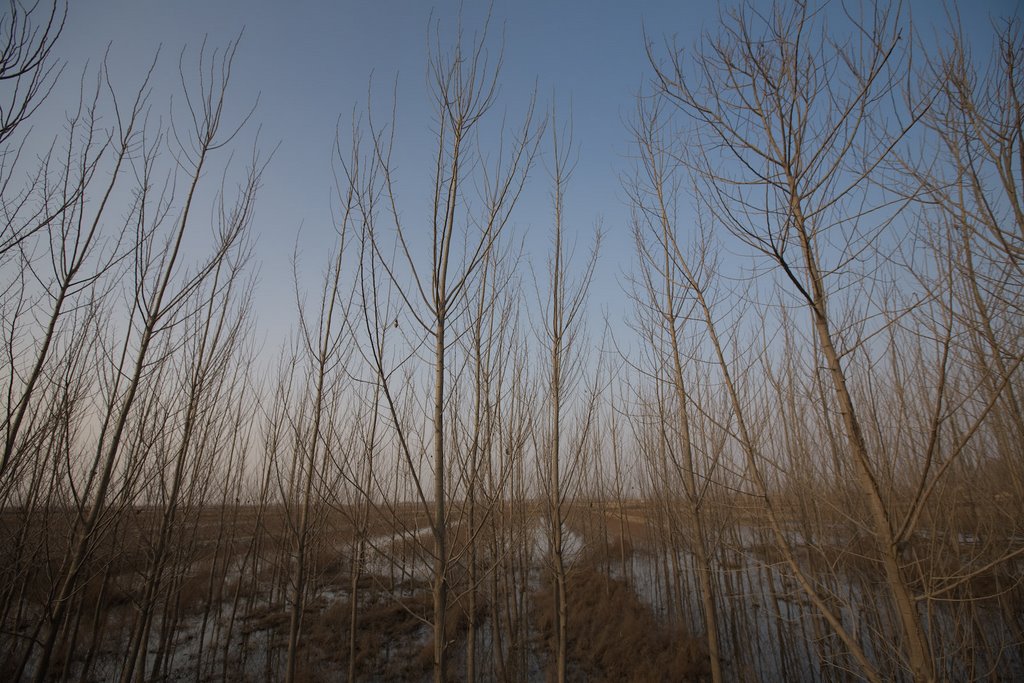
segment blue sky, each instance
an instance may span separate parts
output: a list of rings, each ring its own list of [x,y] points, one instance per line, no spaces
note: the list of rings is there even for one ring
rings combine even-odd
[[[49,103],[35,124],[42,127],[78,93],[78,77],[87,62],[97,63],[110,44],[109,62],[115,86],[131,89],[159,45],[163,52],[154,85],[156,107],[177,90],[177,55],[186,45],[193,56],[205,38],[210,47],[221,47],[245,29],[235,64],[231,99],[240,114],[259,97],[259,105],[249,129],[267,150],[279,145],[264,177],[255,224],[259,278],[257,305],[258,327],[274,346],[280,331],[294,322],[290,257],[297,240],[304,268],[319,272],[322,254],[331,242],[331,152],[339,117],[343,126],[372,99],[378,108],[389,108],[393,84],[398,92],[398,163],[409,194],[419,194],[428,175],[431,118],[425,83],[425,56],[431,16],[449,37],[460,11],[468,34],[481,27],[488,5],[472,2],[327,1],[95,0],[73,3],[57,53],[69,64]],[[536,84],[542,108],[555,99],[561,114],[572,110],[580,161],[568,193],[568,219],[585,243],[597,220],[607,235],[593,293],[593,307],[620,319],[627,305],[620,283],[632,255],[627,206],[619,178],[630,170],[628,121],[634,98],[650,71],[644,48],[644,29],[652,40],[674,39],[686,46],[716,24],[719,5],[712,1],[562,2],[498,0],[492,6],[491,44],[497,49],[505,36],[500,106],[514,119]],[[543,162],[535,170],[515,227],[526,235],[527,248],[539,259],[548,245],[549,187]],[[965,26],[972,35],[985,36],[990,18],[1020,12],[1015,0],[977,0],[960,8]],[[909,4],[920,29],[931,36],[945,19],[941,3],[921,0]]]

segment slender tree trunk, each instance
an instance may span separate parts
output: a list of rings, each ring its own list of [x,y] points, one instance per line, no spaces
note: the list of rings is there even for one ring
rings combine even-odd
[[[840,413],[842,418],[858,483],[864,495],[872,521],[888,587],[891,592],[906,641],[911,669],[916,681],[936,681],[934,665],[915,600],[901,568],[898,548],[889,515],[871,467],[867,446],[832,336],[826,306],[826,297],[822,279],[801,208],[797,201],[794,187],[793,213],[800,238],[801,249],[810,280],[812,298],[810,304],[815,331],[827,364]]]
[[[445,495],[444,395],[445,387],[445,319],[444,302],[439,302],[435,333],[435,376],[433,445],[434,451],[434,518],[433,522],[434,548],[434,572],[432,593],[434,616],[434,683],[447,683],[447,634],[446,630],[448,593],[447,573],[448,569],[447,530]]]
[[[669,293],[666,307],[671,347],[681,449],[683,458],[682,475],[695,537],[692,546],[696,562],[703,610],[707,644],[713,682],[719,683],[723,680],[713,570],[708,552],[703,509],[703,494],[697,481],[687,404],[689,399],[682,370],[682,364],[676,329],[676,318],[672,312],[677,305],[672,294],[672,284],[668,281]],[[666,267],[668,264],[668,248],[666,239]],[[666,268],[666,273],[672,272]]]

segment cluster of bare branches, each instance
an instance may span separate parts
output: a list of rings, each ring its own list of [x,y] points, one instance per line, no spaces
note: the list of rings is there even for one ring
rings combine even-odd
[[[1011,577],[1018,571],[1019,527],[1002,512],[1019,500],[1019,454],[1012,412],[1021,381],[1016,256],[1021,179],[1020,26],[1013,22],[997,27],[994,63],[985,72],[974,67],[959,32],[922,71],[910,59],[917,46],[899,6],[856,2],[830,14],[801,1],[764,12],[745,4],[723,16],[721,32],[706,36],[690,55],[671,46],[665,56],[650,52],[656,75],[651,94],[640,101],[635,127],[641,167],[633,187],[638,247],[645,263],[639,289],[650,312],[643,328],[655,351],[655,408],[667,405],[657,386],[674,387],[676,410],[704,412],[711,424],[698,438],[685,426],[661,438],[690,502],[696,562],[708,570],[694,477],[710,499],[736,489],[759,506],[781,567],[843,646],[835,665],[873,680],[958,678],[1005,665],[984,626],[972,641],[986,654],[985,663],[960,658],[963,623],[995,619],[979,605],[1017,590],[1014,580],[993,591],[982,588],[981,575]],[[744,288],[720,273],[716,253],[732,244],[751,260]],[[727,401],[703,403],[685,394],[686,381],[715,385]],[[709,652],[718,649],[713,595],[702,585]],[[695,339],[684,355],[690,370],[662,377],[679,357],[677,335]],[[851,591],[871,591],[877,621],[865,632],[865,602]],[[978,485],[999,471],[1006,476],[998,493]],[[679,203],[686,193],[693,198],[690,220],[680,218]],[[862,580],[853,566],[882,582],[850,586]],[[698,464],[686,454],[704,440]]]
[[[897,4],[866,2],[827,8],[801,1],[730,9],[693,50],[648,45],[653,75],[631,118],[636,164],[625,182],[637,263],[630,279],[632,350],[612,352],[590,339],[589,302],[602,234],[585,254],[566,203],[577,158],[571,126],[527,98],[517,123],[498,107],[502,53],[488,33],[456,32],[448,49],[436,24],[427,70],[434,113],[428,197],[413,197],[395,159],[403,132],[372,103],[334,143],[334,244],[312,268],[294,254],[296,329],[274,360],[257,352],[249,254],[256,198],[266,161],[255,147],[244,167],[235,162],[253,112],[235,111],[228,97],[236,46],[181,53],[179,108],[161,109],[149,75],[125,98],[104,66],[88,76],[63,129],[41,147],[26,127],[62,72],[56,50],[67,10],[63,4],[11,5],[0,29],[0,325],[4,452],[0,461],[0,674],[13,680],[285,679],[385,677],[411,680],[640,679],[780,680],[969,680],[1023,672],[1024,409],[1021,405],[1024,274],[1024,43],[1019,22],[996,24],[990,62],[974,56],[956,25],[939,48],[925,48]],[[551,190],[550,230],[542,238],[516,233],[516,208],[537,181]],[[523,238],[546,247],[535,264]]]

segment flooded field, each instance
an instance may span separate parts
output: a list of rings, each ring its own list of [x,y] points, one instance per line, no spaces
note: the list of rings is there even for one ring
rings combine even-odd
[[[139,620],[146,586],[135,566],[106,567],[82,596],[82,618],[60,668],[62,680],[113,680],[125,674],[125,654],[145,628],[135,669],[146,679],[268,681],[283,676],[291,616],[287,548],[279,544],[280,512],[242,510],[226,544],[208,536],[166,567],[172,600],[161,599],[149,624]],[[595,510],[592,504],[572,517],[562,540],[569,581],[569,673],[573,680],[652,680],[673,672],[673,680],[702,680],[709,675],[696,563],[691,550],[666,548],[650,511]],[[432,676],[432,582],[434,568],[430,527],[417,526],[415,513],[393,518],[391,531],[378,519],[361,536],[341,521],[319,541],[301,618],[300,671],[307,680],[344,680],[352,671],[359,680],[427,682]],[[470,656],[476,681],[547,681],[552,669],[553,608],[548,520],[529,507],[487,526],[477,534],[474,557],[464,545],[450,566],[449,646],[453,670],[465,672]],[[741,524],[720,534],[713,565],[723,669],[731,681],[858,681],[857,664],[801,588],[765,529]],[[931,639],[945,648],[942,663],[950,678],[1012,680],[1024,672],[1024,615],[1019,574],[1000,592],[974,601],[931,604],[927,617]],[[837,562],[827,573],[816,567],[815,582],[877,667],[895,680],[903,678],[895,664],[898,625],[879,591],[879,578],[861,563]],[[794,527],[789,537],[811,572],[814,544]],[[19,663],[8,640],[6,670],[17,677],[18,665],[30,670],[33,658]],[[37,606],[26,598],[20,619],[27,627]],[[833,529],[828,543],[842,543],[842,530]]]

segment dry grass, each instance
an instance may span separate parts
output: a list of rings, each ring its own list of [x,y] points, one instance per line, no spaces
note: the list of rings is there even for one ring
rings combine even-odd
[[[608,577],[589,567],[578,567],[569,577],[568,602],[569,613],[567,670],[573,680],[650,682],[659,681],[699,681],[708,677],[709,662],[699,639],[661,622],[625,583]],[[554,649],[554,601],[552,591],[544,590],[535,595],[534,610],[541,646],[549,655]]]

